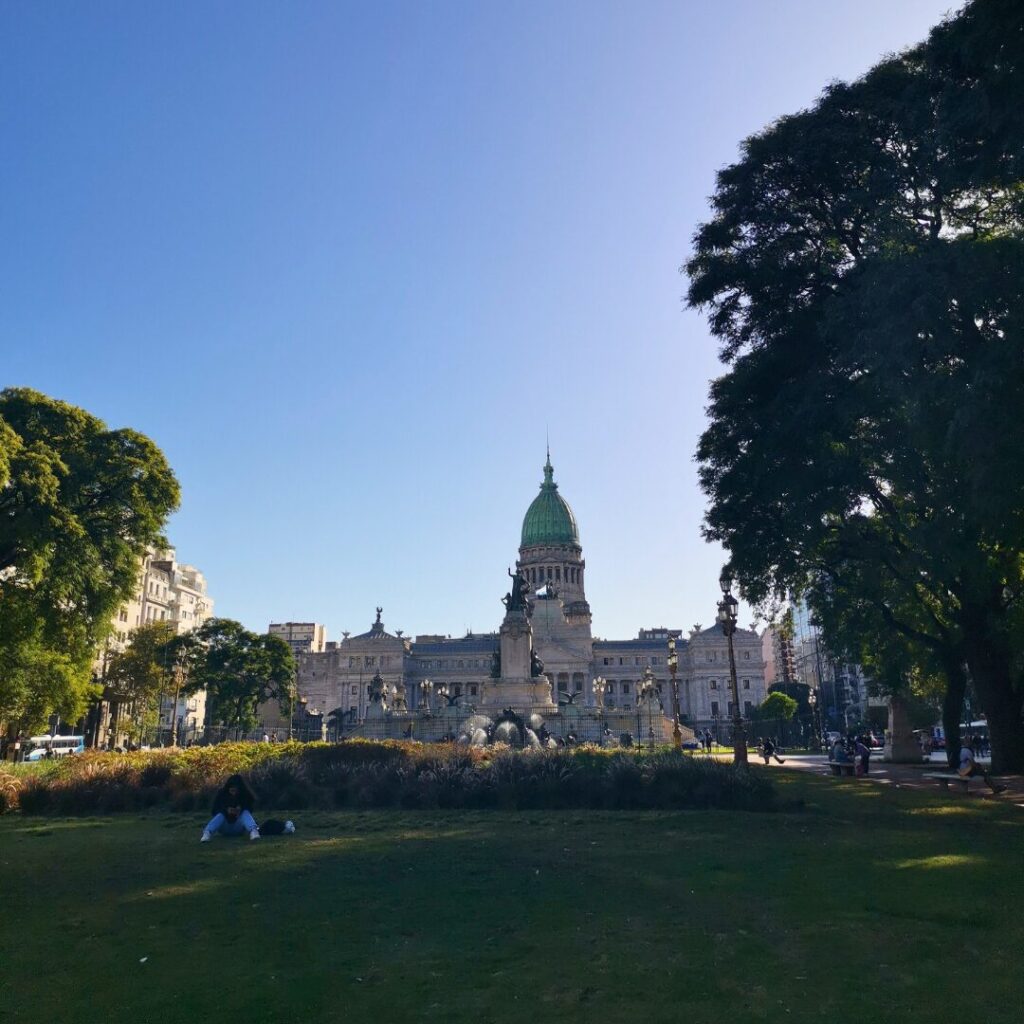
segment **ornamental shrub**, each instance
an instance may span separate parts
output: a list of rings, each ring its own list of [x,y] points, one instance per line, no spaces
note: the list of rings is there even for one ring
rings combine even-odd
[[[163,807],[177,811],[206,813],[217,788],[230,773],[242,772],[255,792],[260,812],[308,808],[446,808],[560,809],[569,808],[640,809],[717,808],[759,810],[773,807],[774,791],[766,773],[666,752],[641,754],[593,748],[545,750],[480,749],[448,744],[414,744],[397,741],[356,740],[335,744],[223,744],[214,747],[121,754],[89,753],[66,758],[42,771],[16,774],[0,769],[0,811],[19,809],[26,814],[103,814]]]

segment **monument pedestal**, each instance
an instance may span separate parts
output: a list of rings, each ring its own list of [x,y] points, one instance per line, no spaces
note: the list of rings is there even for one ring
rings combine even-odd
[[[510,602],[500,629],[500,677],[485,684],[481,702],[481,710],[501,710],[509,706],[519,711],[554,709],[551,683],[544,674],[534,675],[533,644],[528,605]]]
[[[905,704],[900,697],[890,698],[888,728],[885,733],[883,756],[884,762],[907,763],[920,763],[923,758],[922,750],[912,731]]]

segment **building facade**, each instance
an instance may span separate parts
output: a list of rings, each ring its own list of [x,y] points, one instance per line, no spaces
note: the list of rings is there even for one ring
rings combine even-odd
[[[326,631],[324,625],[312,622],[287,622],[283,623],[270,623],[267,632],[271,635],[276,636],[288,643],[295,655],[306,653],[320,653],[325,650],[326,638]]]
[[[140,565],[137,589],[129,601],[120,607],[114,617],[114,628],[94,667],[94,675],[101,684],[105,676],[106,662],[112,652],[122,650],[127,646],[132,631],[142,625],[154,622],[170,622],[179,634],[191,631],[213,616],[214,600],[209,594],[204,574],[194,566],[178,562],[174,548],[161,551],[149,550]],[[178,736],[195,735],[203,728],[206,708],[206,691],[179,697],[176,707],[173,695],[161,703],[159,722],[160,728],[169,731],[173,720],[178,717]],[[108,736],[110,716],[109,708],[100,716],[101,726],[98,742],[113,739]]]
[[[559,491],[549,456],[544,466],[540,489],[524,515],[516,565],[533,589],[533,646],[551,683],[554,699],[593,706],[597,702],[591,684],[596,677],[605,679],[604,707],[617,709],[636,708],[636,683],[649,669],[666,715],[672,715],[671,679],[668,667],[668,639],[676,639],[679,658],[678,680],[681,718],[688,724],[703,728],[731,715],[727,643],[719,625],[683,637],[682,629],[641,629],[633,640],[608,640],[592,636],[592,615],[585,589],[585,564],[576,516]],[[469,633],[462,637],[423,634],[411,639],[386,630],[380,607],[369,630],[326,645],[324,650],[297,653],[297,687],[307,706],[353,723],[364,721],[369,706],[369,683],[378,672],[387,690],[411,709],[423,708],[429,700],[432,710],[453,701],[470,711],[492,677],[499,645],[499,632]],[[738,630],[734,638],[741,706],[745,715],[764,700],[766,690],[760,637],[748,630]]]

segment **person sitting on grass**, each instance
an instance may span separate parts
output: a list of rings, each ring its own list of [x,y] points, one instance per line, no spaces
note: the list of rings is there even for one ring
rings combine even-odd
[[[252,813],[255,800],[252,792],[239,774],[233,774],[226,781],[215,797],[212,808],[213,816],[204,829],[201,838],[201,842],[207,842],[218,832],[226,836],[235,836],[248,833],[250,840],[260,840],[260,832]]]
[[[1003,793],[1007,787],[1003,784],[995,783],[991,777],[976,761],[973,747],[974,741],[970,735],[961,746],[960,750],[958,774],[962,778],[981,776],[986,784],[994,794]]]

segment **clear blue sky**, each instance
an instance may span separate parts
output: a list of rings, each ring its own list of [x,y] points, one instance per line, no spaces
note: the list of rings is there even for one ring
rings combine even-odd
[[[682,0],[678,2],[126,3],[2,1],[0,17],[0,385],[30,385],[153,436],[182,480],[183,503],[168,529],[181,557],[206,571],[218,612],[263,629],[271,619],[323,620],[331,637],[367,628],[379,603],[389,628],[451,633],[496,627],[523,515],[540,482],[547,428],[558,482],[579,518],[596,634],[624,639],[644,625],[711,623],[721,554],[698,535],[703,506],[692,458],[718,353],[700,317],[683,309],[680,268],[719,168],[736,157],[738,141],[780,115],[810,104],[829,79],[857,77],[884,53],[918,41],[952,4],[938,0]]]

